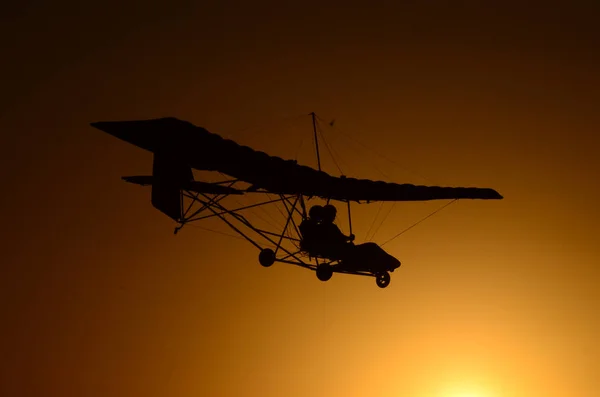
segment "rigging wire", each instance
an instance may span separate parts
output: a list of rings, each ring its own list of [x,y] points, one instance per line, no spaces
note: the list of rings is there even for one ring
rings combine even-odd
[[[368,238],[369,235],[380,213],[384,204],[382,200],[379,205],[378,210],[370,226],[365,235],[365,241],[370,241]]]
[[[319,123],[317,123],[317,129],[318,133],[322,140],[334,164],[342,176],[344,174],[336,158],[332,149],[325,138],[325,137]]]
[[[388,218],[395,205],[397,204],[397,202],[393,202],[391,206],[389,208],[387,212],[377,227],[374,231],[369,240],[370,241],[372,241],[375,237],[375,236],[383,224]]]
[[[265,207],[261,205],[257,207],[254,207],[259,209],[275,223],[274,225],[263,218],[260,219],[262,219],[270,226],[275,228],[276,229],[280,229],[283,227],[277,222],[279,222],[271,213],[264,208]]]
[[[279,228],[280,226],[275,218],[267,211],[261,205],[256,207],[247,209],[245,210],[252,214],[270,226],[275,228]],[[255,209],[259,209],[263,211],[275,224],[271,223],[268,219],[266,219],[256,212],[255,213]],[[233,197],[234,201],[241,207],[245,206],[238,197]],[[227,178],[228,176],[221,172],[218,173]],[[256,202],[251,201],[253,205]],[[245,197],[245,195],[241,197]]]
[[[366,146],[356,143],[352,137],[350,140],[342,140],[348,147],[360,157],[364,155],[364,150]],[[370,161],[369,164],[381,175],[386,179],[391,179],[388,174],[381,170],[374,162]],[[329,128],[333,129],[332,124],[328,123],[330,127]],[[319,118],[320,121],[324,121],[323,120]]]
[[[458,201],[458,199],[455,199],[439,208],[423,218],[407,228],[403,230],[399,233],[393,237],[384,242],[384,243],[380,245],[381,247],[391,241],[395,239],[406,232],[437,213],[444,209],[450,205]]]
[[[250,212],[256,217],[264,222],[271,227],[278,229],[282,227],[281,225],[277,223],[277,221],[269,212],[264,209],[262,205],[260,205],[256,207],[250,208]],[[274,223],[272,223],[267,219],[263,217],[258,213],[253,210],[258,209],[259,209],[263,211]],[[253,204],[257,204],[255,203],[253,202]]]
[[[198,224],[191,223],[187,223],[186,226],[190,226],[207,231],[223,235],[228,237],[237,238],[235,239],[245,240],[243,237],[236,235],[231,234],[213,229],[197,225]]]
[[[298,231],[297,226],[292,226],[291,222],[283,231],[283,234],[287,237],[291,239],[296,238],[301,238]],[[284,206],[286,207],[286,211],[291,211],[291,220],[293,223],[293,219],[295,208],[291,206],[294,204],[284,201]],[[298,241],[289,240],[299,251],[300,249],[300,244]]]
[[[344,175],[344,173],[335,157],[338,157],[340,162],[342,162],[341,156],[340,156],[334,151],[332,146],[327,142],[323,129],[321,127],[321,122],[325,121],[318,116],[315,115],[317,119],[317,129],[325,146],[335,165],[341,174]],[[378,211],[373,220],[365,236],[365,241],[372,241],[372,240],[379,229],[388,217],[392,210],[394,205],[391,206],[377,227],[373,232],[370,238],[368,237],[376,223],[379,216],[383,208],[383,202],[381,202]],[[375,165],[373,164],[374,168],[379,172],[386,178],[389,179],[389,177]],[[330,126],[333,126],[333,123],[329,123]]]
[[[280,206],[281,202],[274,202],[272,203],[278,211],[282,216],[285,220],[287,217],[287,216],[281,208]],[[265,192],[270,201],[274,200],[269,193]],[[283,227],[280,228],[283,229]]]
[[[388,157],[380,153],[362,142],[348,133],[342,130],[338,127],[335,126],[335,131],[343,135],[351,140],[363,148],[371,152],[376,155],[400,168],[405,172],[409,173],[426,181],[429,183],[434,184],[434,182],[427,178],[399,164]],[[382,171],[378,169],[378,171],[385,175]],[[373,164],[374,168],[378,168]],[[331,126],[332,130],[334,127]],[[324,120],[318,118],[322,121]],[[386,176],[386,178],[390,178]]]
[[[360,141],[349,134],[337,128],[337,131],[349,139],[347,142],[352,142],[369,151],[399,168],[430,183],[435,183],[427,178],[402,166],[396,162]],[[368,237],[380,214],[384,204],[382,202],[365,237],[365,241],[372,241],[377,233],[388,218],[396,203],[392,205],[374,230],[372,235]],[[399,233],[382,244],[382,246],[393,240],[419,224],[456,201],[458,200],[455,199],[440,208]],[[387,179],[391,179],[388,175],[379,168],[376,164],[372,163],[372,166],[382,175]],[[328,150],[331,152],[329,146],[325,141],[323,133],[321,132],[323,139]],[[325,121],[318,116],[316,116],[318,121],[323,122]],[[328,124],[333,130],[333,122]],[[333,159],[333,154],[330,154]]]
[[[259,205],[257,206],[249,209],[251,213],[259,219],[261,220],[271,227],[278,229],[282,228],[282,227],[278,220],[268,211],[264,208],[264,205]],[[259,210],[263,213],[269,218],[274,222],[272,223],[267,219],[266,219],[258,213],[253,211],[255,210]],[[249,201],[253,204],[257,204],[255,200],[251,200]]]

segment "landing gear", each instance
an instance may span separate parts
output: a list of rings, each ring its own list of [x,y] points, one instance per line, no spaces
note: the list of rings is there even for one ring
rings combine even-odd
[[[260,264],[264,267],[270,267],[275,261],[275,254],[273,250],[268,248],[262,250],[261,251],[259,255],[259,260]]]
[[[333,274],[333,270],[331,266],[327,263],[322,263],[317,266],[316,273],[318,279],[322,281],[327,281],[331,278]]]
[[[389,273],[387,272],[381,272],[383,273],[378,273],[375,275],[376,279],[376,283],[378,287],[382,288],[386,288],[389,284],[391,279]]]

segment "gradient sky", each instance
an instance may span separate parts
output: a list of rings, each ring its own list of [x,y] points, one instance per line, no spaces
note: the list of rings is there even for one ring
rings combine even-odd
[[[210,2],[127,3],[42,2],[15,2],[0,17],[0,41],[3,50],[0,125],[2,140],[2,219],[0,303],[2,310],[0,396],[239,396],[594,397],[600,387],[600,315],[598,222],[600,95],[598,6],[585,3],[510,5],[506,2],[426,2],[364,2]],[[378,289],[372,279],[338,274],[324,284],[311,272],[278,263],[266,270],[258,264],[256,249],[244,241],[189,227],[174,237],[172,221],[151,207],[148,189],[123,183],[119,177],[150,172],[152,155],[90,127],[89,122],[175,116],[260,150],[315,166],[308,112],[336,122],[323,130],[347,175],[401,182],[496,188],[506,198],[501,201],[459,201],[384,247],[403,262],[387,289]],[[381,243],[445,203],[397,203],[374,239]],[[363,239],[379,206],[359,207],[353,220],[358,242]],[[324,151],[324,170],[339,174]],[[362,151],[354,139],[380,154]]]

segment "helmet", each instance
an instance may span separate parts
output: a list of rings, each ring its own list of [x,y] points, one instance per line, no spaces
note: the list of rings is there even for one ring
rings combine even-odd
[[[332,222],[336,219],[337,210],[335,206],[328,204],[323,207],[322,213],[323,211],[323,220],[327,222]]]
[[[324,208],[319,205],[315,205],[310,208],[309,213],[309,217],[312,219],[319,221],[323,219],[323,212]]]

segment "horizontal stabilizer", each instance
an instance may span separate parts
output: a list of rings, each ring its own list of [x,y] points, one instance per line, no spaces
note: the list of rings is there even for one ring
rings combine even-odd
[[[122,179],[127,182],[140,185],[143,186],[147,186],[152,185],[153,180],[153,176],[126,176],[122,177]]]
[[[240,190],[217,184],[198,181],[192,181],[183,181],[180,186],[181,189],[198,193],[211,194],[232,194],[241,195],[245,193]],[[154,178],[153,176],[148,175],[146,176],[125,176],[121,178],[127,182],[143,186],[152,186]]]

